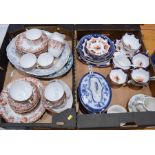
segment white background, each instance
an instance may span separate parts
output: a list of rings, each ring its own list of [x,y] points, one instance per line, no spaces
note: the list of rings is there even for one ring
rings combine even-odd
[[[26,155],[30,154],[37,155],[50,155],[54,154],[69,155],[73,154],[84,155],[104,155],[108,154],[117,155],[132,154],[136,155],[145,154],[154,154],[155,135],[155,131],[142,131],[138,130],[134,131],[103,131],[99,130],[89,131],[64,131],[0,131],[0,155]],[[133,23],[137,23],[141,24],[148,23],[155,23],[155,6],[152,0],[143,1],[137,0],[106,0],[108,1],[100,0],[76,0],[78,1],[73,0],[69,1],[70,0],[44,0],[40,1],[36,0],[26,0],[28,1],[20,0],[0,0],[0,24],[17,24],[21,23],[38,24],[36,23],[44,24],[42,23],[50,24],[54,23],[59,24],[59,23],[68,24],[68,23],[73,24],[82,23],[87,24],[92,23],[96,24],[113,23],[117,24],[122,23],[130,24]]]

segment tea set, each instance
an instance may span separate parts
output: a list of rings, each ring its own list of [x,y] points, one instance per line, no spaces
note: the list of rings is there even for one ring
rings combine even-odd
[[[121,40],[116,40],[115,47],[113,41],[106,37],[102,34],[91,34],[83,36],[80,40],[77,46],[77,50],[78,58],[84,63],[88,64],[89,72],[82,77],[78,89],[78,94],[81,105],[85,109],[87,113],[100,113],[104,112],[111,113],[124,113],[128,111],[122,106],[116,104],[111,106],[107,108],[111,102],[112,94],[111,87],[106,78],[102,75],[98,73],[92,71],[92,67],[107,67],[111,64],[113,66],[109,74],[109,77],[113,85],[125,86],[130,85],[136,86],[140,87],[147,86],[150,81],[155,79],[155,78],[150,76],[150,72],[148,70],[149,64],[150,66],[150,61],[149,57],[145,51],[145,53],[140,51],[141,45],[139,41],[134,34],[129,34],[127,33],[123,35]],[[146,102],[150,108],[146,111],[155,111],[153,104],[153,97],[147,97],[150,102]],[[129,101],[129,107],[128,105],[129,112],[132,112],[130,106],[131,101]],[[107,61],[109,61],[109,64],[106,64]],[[154,104],[155,106],[155,101]]]
[[[65,40],[66,36],[57,32],[55,32],[51,33],[44,30],[36,29],[31,29],[29,30],[25,30],[27,31],[21,33],[11,40],[11,41],[7,47],[6,52],[7,50],[7,56],[10,62],[19,70],[28,74],[41,78],[54,78],[67,73],[68,71],[68,67],[71,69],[73,63],[72,58],[73,60],[73,57],[69,43]]]
[[[141,45],[139,39],[136,38],[134,34],[125,33],[121,39],[114,42],[106,36],[102,34],[87,34],[80,39],[77,45],[77,55],[79,60],[88,65],[89,72],[82,77],[79,84],[77,92],[81,106],[85,109],[87,113],[95,114],[104,112],[108,114],[116,113],[137,112],[155,111],[155,98],[141,94],[134,95],[128,102],[128,110],[124,107],[118,104],[112,105],[109,107],[112,97],[112,92],[111,85],[108,81],[102,74],[93,71],[93,67],[98,67],[102,68],[111,66],[111,70],[108,76],[113,85],[126,86],[131,84],[134,86],[142,87],[148,85],[149,82],[155,78],[150,75],[148,68],[150,64],[150,60],[148,54],[140,51]],[[10,82],[2,91],[0,98],[0,114],[7,122],[14,123],[29,123],[36,122],[43,115],[46,110],[50,113],[60,113],[67,109],[72,108],[73,100],[73,95],[71,90],[65,82],[59,79],[54,79],[50,81],[45,85],[38,79],[30,77],[23,78],[20,78]],[[6,50],[9,61],[15,66],[15,68],[26,73],[42,79],[56,78],[65,74],[72,68],[73,60],[73,54],[64,34],[56,32],[51,33],[44,30],[36,29],[30,29],[21,33],[11,40]]]

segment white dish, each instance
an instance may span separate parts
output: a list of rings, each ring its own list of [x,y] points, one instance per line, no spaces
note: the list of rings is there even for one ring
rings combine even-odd
[[[124,113],[128,111],[123,107],[119,105],[115,105],[111,106],[110,108],[108,108],[107,112],[108,114],[113,113]]]
[[[25,34],[26,38],[33,41],[34,40],[36,40],[40,38],[42,34],[42,31],[38,29],[29,29],[31,30],[27,30]]]
[[[60,100],[63,96],[65,92],[63,87],[61,83],[58,81],[54,81],[56,80],[53,81],[46,86],[45,88],[44,95],[47,100],[50,101],[54,102]]]
[[[139,53],[135,55],[132,59],[133,66],[136,68],[138,67],[147,68],[149,65],[149,57],[144,55],[144,54]]]
[[[22,68],[27,69],[32,69],[35,65],[37,61],[37,59],[35,55],[30,53],[26,54],[24,54],[20,59],[20,64]]]
[[[118,84],[124,84],[127,80],[127,74],[122,71],[122,69],[113,69],[112,71],[111,69],[110,75],[109,75],[111,80],[115,83]]]
[[[126,70],[130,69],[131,65],[131,63],[129,59],[128,60],[127,56],[120,52],[116,52],[115,51],[113,60],[114,66],[114,67],[119,68]]]
[[[146,83],[149,81],[150,77],[150,76],[149,72],[141,68],[137,69],[136,69],[132,71],[131,76],[134,81],[138,83],[143,83],[141,84]]]
[[[38,60],[37,58],[38,65],[44,68],[47,68],[51,66],[54,60],[54,57],[49,53],[41,53],[43,54],[39,55]]]
[[[10,95],[13,100],[21,102],[24,101],[28,100],[31,96],[33,92],[33,88],[30,83],[25,81],[19,80],[17,81],[16,81],[10,86],[9,91],[8,89]]]
[[[134,51],[132,52],[139,50],[141,46],[140,42],[139,44],[139,39],[136,38],[134,34],[130,35],[126,33],[122,38],[122,42],[124,46],[125,49],[129,51]]]

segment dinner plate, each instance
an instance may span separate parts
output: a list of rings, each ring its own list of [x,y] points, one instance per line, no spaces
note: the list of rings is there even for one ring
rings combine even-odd
[[[107,108],[111,101],[112,95],[111,87],[109,85],[107,81],[104,76],[96,72],[92,72],[94,73],[88,73],[83,76],[80,82],[78,89],[78,93],[80,100],[81,103],[86,110],[90,113],[100,113],[104,111]]]

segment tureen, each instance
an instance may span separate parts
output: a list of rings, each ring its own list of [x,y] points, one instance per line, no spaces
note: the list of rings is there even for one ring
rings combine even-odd
[[[116,84],[124,84],[127,80],[127,74],[123,71],[121,70],[123,69],[113,69],[112,71],[111,69],[110,75],[110,79]]]

